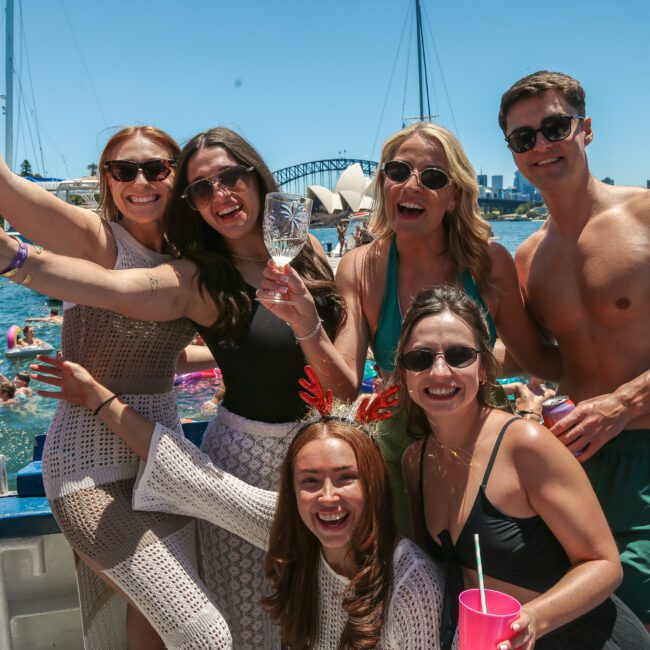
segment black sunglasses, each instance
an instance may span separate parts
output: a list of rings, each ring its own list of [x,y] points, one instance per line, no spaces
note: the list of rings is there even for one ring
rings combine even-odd
[[[161,181],[167,178],[170,174],[176,163],[174,159],[153,159],[143,162],[138,162],[127,160],[113,160],[104,162],[104,167],[116,182],[130,182],[136,179],[140,169],[148,182]]]
[[[400,160],[392,160],[384,163],[382,169],[387,178],[396,183],[405,183],[414,173],[418,176],[420,183],[425,187],[431,190],[439,190],[444,188],[450,183],[450,179],[447,173],[443,170],[439,168],[431,166],[426,168],[419,172],[412,169],[408,162]]]
[[[414,372],[420,372],[428,370],[432,367],[439,356],[442,356],[447,364],[451,367],[458,368],[465,368],[472,364],[477,358],[480,351],[467,346],[455,346],[441,352],[437,352],[427,349],[418,349],[407,352],[401,355],[400,362],[404,369]]]
[[[539,128],[535,128],[528,126],[521,127],[514,130],[508,135],[505,138],[514,153],[523,153],[532,149],[535,145],[537,137],[537,133],[541,132],[548,141],[560,141],[565,139],[571,134],[572,120],[582,120],[586,116],[557,114],[549,116],[543,119]]]
[[[246,167],[242,165],[236,165],[227,168],[209,178],[203,178],[198,180],[187,186],[181,198],[185,199],[191,208],[198,211],[212,200],[216,185],[229,191],[242,192],[249,187],[251,178],[250,173],[255,169],[254,166]]]

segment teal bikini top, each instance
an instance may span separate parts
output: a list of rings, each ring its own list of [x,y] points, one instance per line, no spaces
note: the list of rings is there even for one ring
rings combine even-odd
[[[398,257],[394,236],[390,247],[386,283],[378,325],[373,342],[373,350],[375,361],[381,370],[388,372],[393,372],[395,365],[395,355],[400,336],[403,317],[400,310],[398,295],[397,270]],[[481,307],[486,317],[490,335],[490,346],[494,347],[497,336],[495,325],[472,277],[468,270],[464,270],[461,279],[463,288]]]

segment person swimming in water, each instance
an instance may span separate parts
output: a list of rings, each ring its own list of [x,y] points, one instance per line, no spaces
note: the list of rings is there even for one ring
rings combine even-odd
[[[63,324],[63,316],[59,315],[59,310],[54,307],[50,309],[50,315],[47,317],[33,317],[25,319],[25,323],[36,322],[44,322],[59,325]]]

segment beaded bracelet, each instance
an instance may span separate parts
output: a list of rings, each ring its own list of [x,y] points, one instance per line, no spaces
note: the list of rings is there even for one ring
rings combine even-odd
[[[18,249],[13,259],[10,263],[0,274],[0,276],[10,278],[18,272],[25,262],[27,258],[29,249],[25,243],[20,240],[16,239],[18,243]]]
[[[294,334],[296,342],[303,342],[309,340],[317,335],[321,331],[322,327],[322,320],[319,318],[317,323],[313,330],[307,334],[303,336],[298,336]]]
[[[108,398],[104,401],[94,410],[93,414],[95,417],[102,408],[113,400],[117,398],[119,396],[116,394],[114,394]]]

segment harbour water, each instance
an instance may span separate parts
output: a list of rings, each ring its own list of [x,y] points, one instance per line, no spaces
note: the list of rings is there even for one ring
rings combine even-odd
[[[56,405],[55,401],[34,395],[19,401],[16,406],[0,407],[0,454],[6,455],[10,489],[15,489],[15,472],[31,460],[34,436],[46,432]],[[26,318],[47,316],[51,307],[60,303],[50,303],[46,297],[5,280],[0,280],[0,347],[4,349],[6,333],[11,325],[23,326]],[[179,407],[182,417],[202,420],[205,416],[199,407],[213,395],[214,381],[206,380],[176,388]],[[539,228],[541,222],[491,222],[496,239],[513,254],[520,243]],[[11,380],[18,370],[29,370],[30,358],[6,359],[3,349],[0,355],[0,372]],[[58,350],[60,344],[60,326],[35,323],[36,336],[50,343]],[[312,230],[326,248],[328,242],[336,246],[337,236],[334,227]]]

